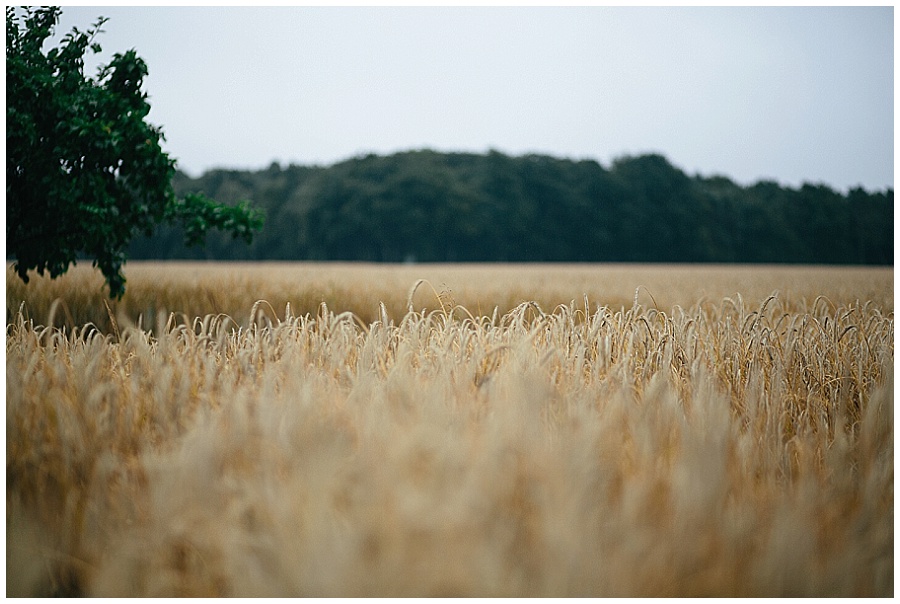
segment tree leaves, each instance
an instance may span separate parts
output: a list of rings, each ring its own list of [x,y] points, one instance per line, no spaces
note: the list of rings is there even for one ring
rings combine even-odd
[[[262,226],[262,215],[246,202],[233,207],[222,206],[207,198],[177,200],[171,184],[176,162],[162,150],[163,130],[144,121],[150,110],[143,84],[149,68],[133,49],[118,54],[92,78],[84,76],[84,53],[102,51],[94,39],[107,19],[99,18],[85,33],[75,28],[61,39],[60,45],[44,53],[42,49],[59,20],[60,8],[53,7],[16,9],[7,6],[7,254],[15,257],[14,270],[27,283],[29,270],[58,277],[80,258],[89,257],[105,276],[112,297],[123,296],[125,280],[121,272],[129,242],[138,233],[150,234],[162,222],[189,224],[190,244],[202,244],[209,229],[223,229],[248,242]]]
[[[722,176],[688,175],[660,155],[617,158],[609,170],[595,161],[562,159],[537,155],[511,157],[501,154],[445,153],[425,150],[357,157],[329,166],[272,166],[260,171],[213,170],[193,180],[181,173],[172,181],[177,193],[200,192],[226,202],[249,197],[267,213],[269,227],[247,247],[213,233],[203,251],[185,249],[180,242],[184,234],[176,229],[162,229],[154,240],[138,239],[130,249],[134,257],[239,260],[332,260],[450,262],[493,261],[630,262],[705,262],[891,264],[893,257],[893,190],[879,192],[853,191],[847,196],[820,185],[791,189],[769,181],[743,187]]]

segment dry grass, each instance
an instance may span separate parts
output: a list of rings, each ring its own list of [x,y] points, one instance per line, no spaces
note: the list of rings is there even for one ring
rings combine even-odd
[[[588,265],[568,264],[526,265],[473,264],[467,265],[385,265],[324,263],[263,263],[129,262],[126,267],[127,293],[121,301],[111,303],[113,313],[136,323],[142,314],[144,327],[155,327],[158,313],[181,312],[189,319],[210,314],[227,314],[240,325],[249,321],[249,311],[258,300],[265,300],[280,313],[289,302],[295,314],[316,314],[322,301],[340,312],[351,311],[367,323],[380,319],[380,304],[384,304],[389,316],[398,322],[406,312],[409,287],[419,279],[428,279],[428,285],[419,288],[413,301],[415,310],[436,310],[449,303],[465,307],[475,315],[491,315],[495,307],[502,316],[525,301],[534,301],[548,309],[588,296],[590,304],[617,310],[630,308],[636,299],[645,306],[665,310],[677,305],[688,308],[703,300],[714,303],[740,292],[746,304],[756,306],[776,290],[784,307],[803,312],[818,295],[825,295],[837,306],[870,301],[884,312],[893,312],[893,272],[891,268],[857,267],[633,265]],[[25,302],[25,314],[44,324],[52,314],[55,326],[76,326],[91,322],[106,332],[110,328],[106,292],[100,272],[83,263],[56,281],[35,276],[27,287],[7,269],[7,320]],[[51,305],[58,299],[57,309],[51,313]]]
[[[253,292],[292,291],[285,280],[231,273],[207,284],[217,304],[246,303],[246,310],[186,319],[160,315],[152,334],[135,326],[122,305],[110,330],[48,328],[15,311],[7,292],[7,595],[186,596],[893,596],[893,318],[891,272],[845,272],[833,287],[801,272],[730,275],[666,269],[637,298],[581,287],[590,297],[552,307],[544,302],[571,288],[551,273],[507,277],[539,300],[497,310],[501,280],[456,282],[451,274],[419,274],[390,292],[391,308],[377,300],[394,283],[379,272],[352,287],[341,270],[359,276],[362,266],[334,271],[333,292],[345,288],[371,307],[363,319],[349,301],[302,310],[303,301],[254,304]],[[130,294],[145,301],[186,296],[158,277],[155,290],[130,273]],[[107,310],[78,306],[78,292],[64,291],[72,319]],[[612,293],[614,278],[600,271],[583,278]],[[757,294],[772,278],[784,280],[779,296]],[[724,294],[729,278],[744,278],[744,285]],[[34,318],[41,307],[34,296],[24,306]],[[681,290],[664,286],[666,278],[678,280]]]

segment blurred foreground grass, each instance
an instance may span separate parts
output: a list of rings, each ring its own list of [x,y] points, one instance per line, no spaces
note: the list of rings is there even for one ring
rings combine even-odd
[[[651,267],[450,267],[129,265],[127,298],[106,310],[98,275],[79,269],[59,282],[38,281],[19,291],[7,280],[7,595],[188,596],[889,596],[893,594],[893,304],[890,270]],[[160,315],[154,335],[135,326],[140,312]],[[68,324],[64,330],[44,326],[49,315]],[[163,308],[185,313],[181,321],[167,321]]]

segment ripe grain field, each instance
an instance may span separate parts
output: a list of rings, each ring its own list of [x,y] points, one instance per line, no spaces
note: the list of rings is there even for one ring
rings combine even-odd
[[[128,263],[126,298],[106,305],[99,276],[80,266],[55,283],[40,278],[25,287],[7,272],[7,595],[198,596],[893,596],[893,270],[852,267],[514,266]]]

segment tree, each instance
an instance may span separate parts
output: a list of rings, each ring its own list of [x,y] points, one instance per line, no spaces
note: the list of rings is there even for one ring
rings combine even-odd
[[[85,77],[83,56],[88,49],[96,53],[102,51],[95,39],[106,19],[101,18],[84,33],[75,28],[61,39],[60,45],[44,53],[43,48],[58,22],[61,9],[54,7],[19,9],[7,6],[7,92],[7,256],[15,257],[14,270],[27,283],[29,269],[58,278],[81,257],[91,257],[106,279],[111,297],[123,296],[125,280],[121,270],[130,240],[139,233],[151,235],[160,223],[181,224],[187,245],[202,244],[209,229],[221,229],[249,243],[263,224],[262,212],[243,202],[227,207],[199,194],[176,198],[171,183],[176,163],[161,148],[162,130],[144,121],[150,110],[146,94],[141,90],[148,66],[131,50],[114,56],[108,65],[101,66],[95,78]]]

